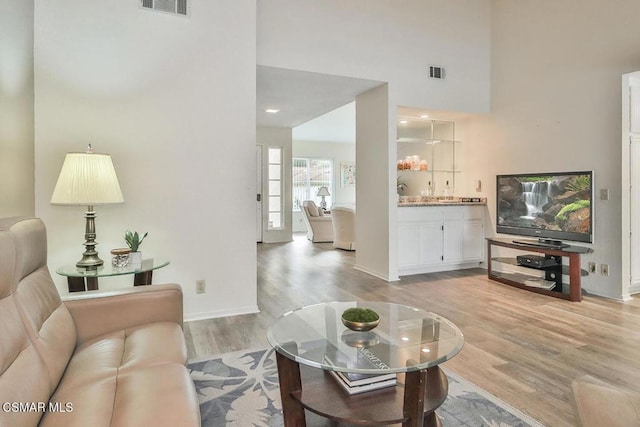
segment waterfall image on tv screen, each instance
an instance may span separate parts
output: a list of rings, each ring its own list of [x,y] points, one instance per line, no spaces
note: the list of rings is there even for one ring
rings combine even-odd
[[[557,174],[537,174],[501,175],[497,177],[497,232],[592,242],[592,172],[568,172]]]

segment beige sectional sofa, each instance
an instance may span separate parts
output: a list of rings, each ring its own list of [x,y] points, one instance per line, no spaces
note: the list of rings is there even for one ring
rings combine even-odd
[[[153,285],[107,294],[84,293],[70,301],[62,301],[47,269],[47,246],[45,226],[41,220],[32,218],[0,218],[0,376],[0,426],[45,426],[200,426],[200,418],[198,402],[193,383],[186,368],[186,349],[182,327],[182,293],[179,285]]]

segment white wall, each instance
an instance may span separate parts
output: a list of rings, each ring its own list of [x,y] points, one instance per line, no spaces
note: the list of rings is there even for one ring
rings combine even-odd
[[[609,264],[609,276],[596,275],[584,278],[583,285],[589,292],[621,299],[621,171],[621,74],[640,69],[640,27],[636,24],[640,11],[640,3],[629,0],[613,2],[592,2],[587,6],[576,0],[542,2],[530,0],[513,2],[495,0],[493,4],[492,25],[492,113],[488,118],[472,121],[469,128],[470,143],[466,145],[466,166],[472,175],[483,179],[485,196],[489,198],[489,217],[486,229],[489,233],[495,228],[495,175],[501,173],[576,170],[594,170],[596,183],[594,254],[581,257],[585,266],[588,261]],[[600,188],[610,189],[610,200],[602,201],[597,198]]]
[[[33,62],[34,0],[0,0],[0,218],[12,216],[33,216],[35,211],[34,190],[34,117]]]
[[[122,234],[128,229],[150,232],[142,247],[143,255],[171,259],[171,265],[154,273],[154,283],[177,282],[184,286],[186,319],[257,311],[255,225],[255,54],[255,1],[191,0],[191,17],[185,18],[141,9],[137,1],[60,0],[55,2],[37,2],[35,9],[35,108],[36,214],[44,219],[49,231],[50,267],[72,263],[81,255],[84,229],[82,207],[53,206],[48,203],[66,152],[82,150],[91,141],[98,152],[111,153],[124,194],[125,204],[97,207],[97,238],[102,256],[108,259],[109,249],[123,246]],[[206,279],[207,294],[195,295],[195,280]],[[66,282],[54,274],[60,291],[66,291]],[[101,280],[101,289],[117,280]]]
[[[465,1],[407,0],[400,5],[396,2],[373,0],[303,2],[292,0],[271,0],[258,3],[258,64],[262,65],[361,78],[390,83],[389,91],[398,94],[398,101],[402,105],[454,110],[486,112],[489,106],[490,52],[490,0]],[[446,78],[442,80],[428,79],[429,65],[446,67]]]
[[[389,159],[395,159],[396,144],[389,144],[390,139],[395,133],[395,108],[391,108],[388,86],[385,84],[365,92],[356,98],[356,196],[358,203],[356,219],[356,240],[357,244],[355,268],[386,280],[397,280],[397,256],[389,256],[397,251],[396,234],[396,210],[395,206],[397,202],[395,176],[395,161],[391,164]]]
[[[291,206],[292,206],[292,190],[291,186],[292,176],[292,128],[257,127],[256,143],[263,147],[263,178],[262,182],[263,206],[262,211],[263,215],[263,243],[287,242],[292,240],[292,234],[293,222]],[[283,225],[283,229],[268,230],[268,190],[269,186],[268,181],[268,148],[280,148],[282,151],[282,177]]]
[[[269,66],[388,82],[387,88],[393,114],[397,105],[457,111],[484,112],[489,111],[491,27],[491,0],[465,1],[409,0],[401,3],[364,0],[349,1],[329,0],[318,2],[301,2],[293,0],[271,0],[258,3],[258,64]],[[366,256],[367,262],[363,266],[379,275],[392,277],[397,275],[397,251],[395,243],[395,209],[391,212],[365,211],[374,213],[366,223],[358,225],[358,241],[363,236],[386,235],[384,239],[375,241],[376,255]],[[384,167],[377,158],[374,166],[384,179],[389,179],[391,193],[381,192],[374,186],[361,187],[363,166],[360,159],[361,147],[357,147],[357,194],[359,212],[365,197],[377,208],[382,203],[387,211],[396,204],[395,180],[396,144],[395,127],[385,136],[389,149],[377,146],[387,158]],[[427,78],[430,65],[446,67],[446,78],[441,81]],[[356,257],[365,257],[359,242]],[[376,154],[363,154],[365,158]]]

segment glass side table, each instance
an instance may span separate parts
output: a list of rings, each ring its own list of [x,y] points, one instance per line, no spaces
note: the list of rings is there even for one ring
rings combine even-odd
[[[367,425],[376,425],[400,423],[404,426],[441,426],[434,411],[445,401],[448,393],[448,379],[438,365],[454,357],[463,348],[464,336],[457,326],[439,315],[408,306],[391,303],[354,301],[325,303],[305,307],[286,313],[268,328],[267,339],[276,352],[280,389],[285,427],[305,425],[305,409],[333,421]],[[353,395],[347,394],[328,371],[335,371],[353,374],[398,374],[397,386]],[[369,332],[353,332],[341,323],[341,314],[348,308],[358,306],[371,308],[380,315],[380,324]],[[369,360],[377,361],[372,365],[361,363],[363,352]],[[341,356],[340,363],[332,361],[338,352]]]
[[[141,265],[135,265],[129,264],[124,267],[116,267],[111,264],[110,259],[96,269],[89,269],[79,268],[74,265],[66,265],[61,267],[56,270],[57,274],[68,277],[67,278],[69,292],[75,292],[98,289],[98,278],[103,277],[109,277],[134,274],[134,286],[147,285],[151,285],[153,271],[166,266],[171,262],[167,260],[150,258],[142,260]]]

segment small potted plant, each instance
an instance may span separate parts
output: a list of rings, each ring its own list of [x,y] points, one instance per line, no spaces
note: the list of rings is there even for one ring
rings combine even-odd
[[[381,317],[373,310],[369,308],[357,307],[352,307],[344,311],[341,317],[343,324],[348,328],[355,331],[368,331],[378,326]]]
[[[124,236],[124,238],[128,246],[131,250],[131,253],[129,255],[131,264],[135,267],[140,267],[142,260],[142,254],[139,250],[140,245],[147,236],[149,232],[145,232],[141,238],[138,232],[132,232],[127,230]]]

